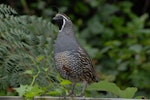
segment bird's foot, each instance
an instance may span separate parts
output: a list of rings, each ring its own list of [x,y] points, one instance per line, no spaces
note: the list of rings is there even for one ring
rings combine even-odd
[[[70,91],[68,95],[67,96],[71,97],[75,96],[73,91]]]
[[[80,93],[77,97],[84,97],[84,93]]]

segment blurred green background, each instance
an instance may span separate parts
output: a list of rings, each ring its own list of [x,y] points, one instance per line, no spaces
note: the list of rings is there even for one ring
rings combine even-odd
[[[149,15],[150,11],[150,0],[17,0],[19,1],[13,0],[0,0],[1,3],[9,5],[15,9],[19,14],[24,15],[35,15],[41,17],[45,19],[51,20],[55,13],[52,9],[54,6],[58,8],[60,12],[62,12],[69,16],[73,22],[75,26],[76,35],[78,39],[82,45],[87,51],[92,59],[97,72],[101,80],[105,80],[116,83],[122,90],[128,87],[136,87],[139,89],[135,96],[143,96],[150,97],[150,19]]]

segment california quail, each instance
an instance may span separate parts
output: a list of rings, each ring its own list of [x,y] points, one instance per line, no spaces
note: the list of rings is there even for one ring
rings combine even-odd
[[[76,82],[83,82],[83,86],[82,91],[80,95],[81,96],[85,95],[84,94],[85,88],[86,90],[87,83],[96,82],[98,82],[94,68],[92,63],[87,53],[86,52],[80,45],[76,39],[74,35],[73,25],[71,20],[66,15],[58,13],[52,20],[53,22],[57,24],[59,28],[59,32],[57,38],[55,42],[54,51],[54,58],[56,66],[56,68],[59,72],[62,77],[71,81],[72,83],[72,89],[69,94],[69,95],[73,95],[73,91],[76,84]]]

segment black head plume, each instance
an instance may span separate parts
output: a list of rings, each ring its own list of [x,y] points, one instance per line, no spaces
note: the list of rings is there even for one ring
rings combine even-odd
[[[59,13],[59,10],[56,6],[52,6],[52,10],[57,13]]]

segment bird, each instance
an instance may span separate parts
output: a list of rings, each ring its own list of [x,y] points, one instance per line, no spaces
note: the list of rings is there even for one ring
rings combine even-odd
[[[52,19],[52,23],[53,23],[58,26],[59,30],[57,37],[55,41],[54,48],[54,59],[56,68],[62,78],[69,80],[72,82],[72,86],[71,90],[68,95],[69,96],[73,96],[74,94],[74,90],[76,83],[80,82],[84,83],[83,84],[82,90],[79,96],[84,96],[84,93],[86,89],[88,83],[98,82],[99,80],[97,77],[96,72],[92,63],[92,61],[89,56],[85,49],[82,47],[75,36],[74,31],[74,26],[70,18],[66,15],[62,13],[57,13]]]

